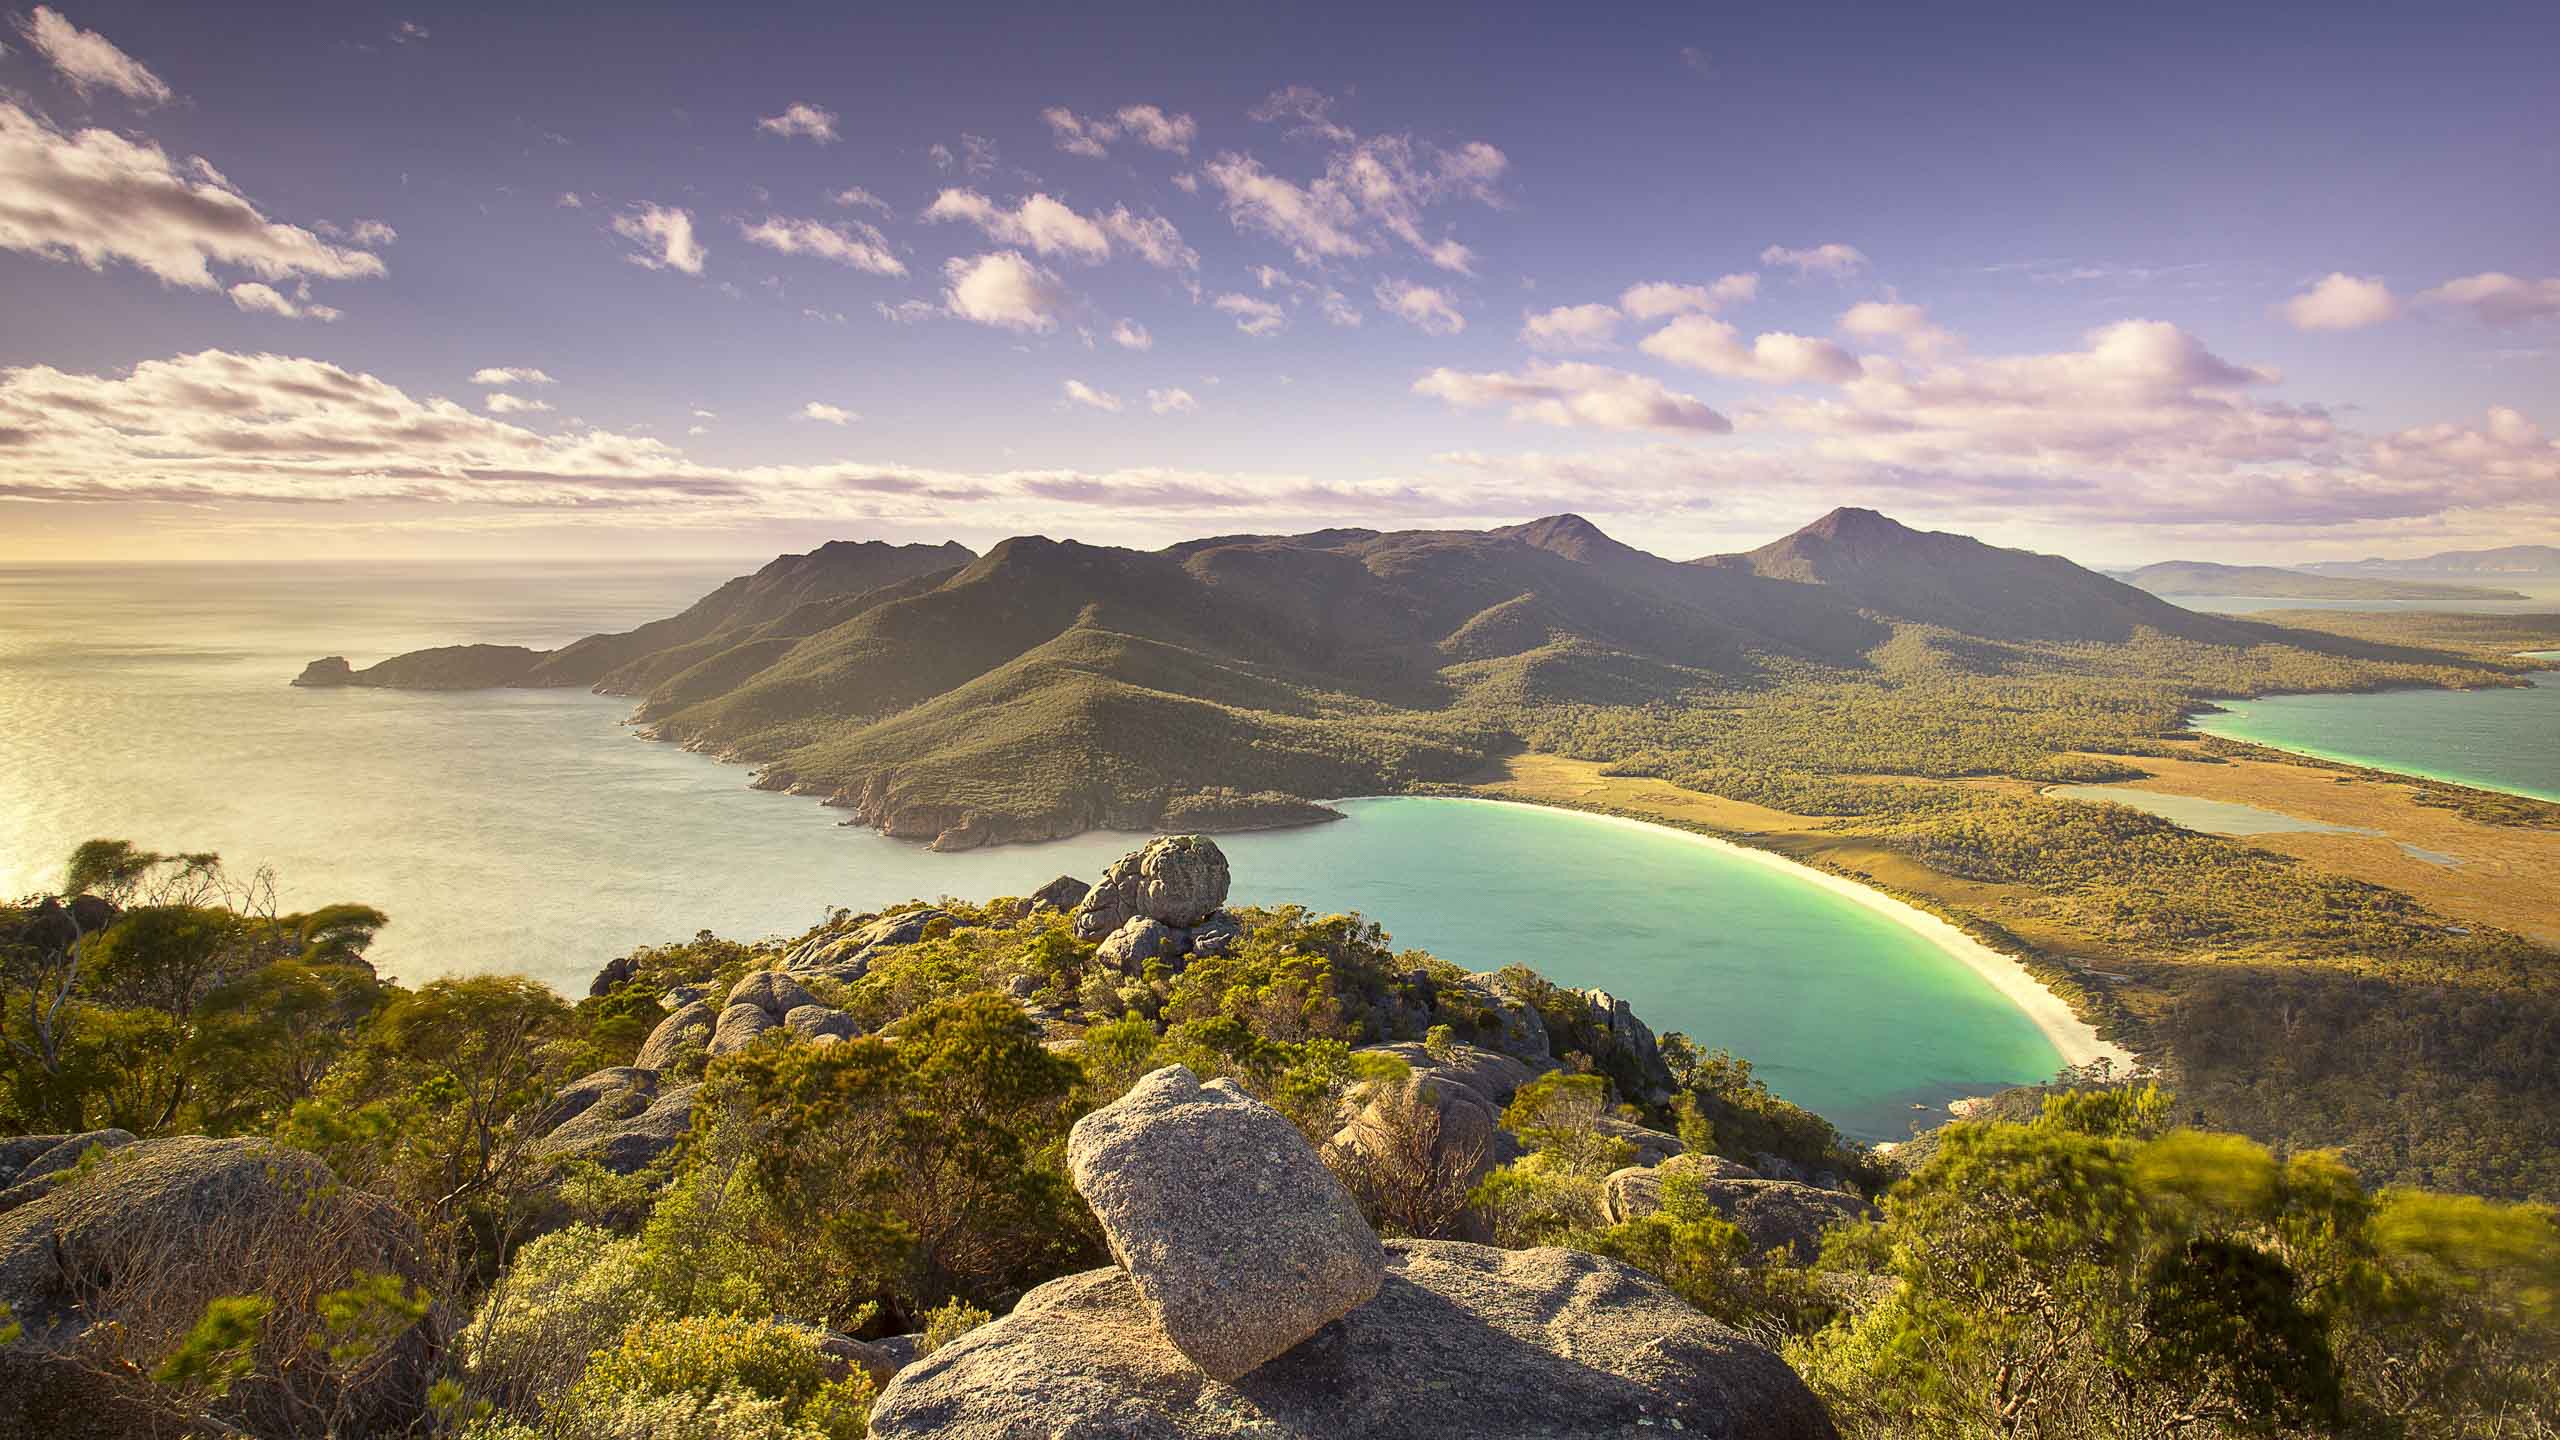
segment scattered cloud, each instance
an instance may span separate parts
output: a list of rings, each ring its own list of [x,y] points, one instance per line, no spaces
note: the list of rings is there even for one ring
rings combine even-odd
[[[800,418],[841,427],[858,418],[853,412],[831,404],[817,401],[811,401],[806,403],[798,413]]]
[[[1223,153],[1202,168],[1219,192],[1231,221],[1239,230],[1266,234],[1289,246],[1303,263],[1368,255],[1375,249],[1372,230],[1400,239],[1436,267],[1472,274],[1474,252],[1455,239],[1426,235],[1422,222],[1429,207],[1468,198],[1490,205],[1501,203],[1495,186],[1509,166],[1504,152],[1486,142],[1472,141],[1445,148],[1404,135],[1360,136],[1330,119],[1331,99],[1304,87],[1276,92],[1252,113],[1259,121],[1298,120],[1292,134],[1312,134],[1335,144],[1321,176],[1303,184],[1275,174],[1249,154]]]
[[[612,219],[612,232],[642,247],[624,257],[632,263],[651,269],[670,269],[696,276],[702,275],[707,252],[696,239],[690,210],[643,203]]]
[[[927,155],[937,170],[954,171],[974,176],[991,173],[998,165],[998,148],[995,141],[987,137],[964,133],[957,151],[947,144],[936,143],[928,147]]]
[[[1446,368],[1434,369],[1413,384],[1413,391],[1467,409],[1506,406],[1511,419],[1561,427],[1618,430],[1687,430],[1724,433],[1734,428],[1728,419],[1695,397],[1674,392],[1651,377],[1589,363],[1540,363],[1518,372],[1462,372]]]
[[[1764,333],[1745,346],[1735,326],[1702,313],[1678,317],[1640,343],[1639,349],[1656,358],[1721,376],[1777,384],[1817,381],[1839,383],[1860,374],[1860,362],[1836,343],[1782,332]]]
[[[956,316],[979,324],[1025,332],[1044,333],[1053,329],[1070,302],[1068,293],[1056,275],[1015,251],[1005,250],[968,258],[955,257],[945,262],[946,308]]]
[[[197,157],[181,167],[156,145],[93,128],[70,134],[6,99],[0,99],[0,247],[102,269],[111,260],[133,265],[169,284],[210,291],[217,283],[210,266],[224,264],[269,281],[301,277],[345,279],[381,276],[386,270],[381,258],[359,247],[336,245],[311,230],[271,220],[212,165]]]
[[[1857,303],[1841,315],[1839,325],[1841,332],[1869,341],[1895,343],[1908,352],[1922,358],[1933,358],[1961,348],[1961,342],[1951,333],[1931,323],[1924,306],[1892,299]]]
[[[403,20],[398,22],[390,33],[390,37],[395,44],[412,44],[425,42],[431,34],[427,27],[414,21]]]
[[[153,72],[96,31],[83,31],[54,9],[40,5],[18,22],[21,35],[83,96],[97,89],[110,90],[149,105],[165,104],[174,97],[171,88]]]
[[[1063,393],[1068,401],[1080,406],[1110,413],[1118,413],[1123,408],[1121,399],[1117,395],[1098,390],[1078,379],[1068,379],[1063,382]]]
[[[548,385],[556,383],[555,379],[539,368],[527,367],[484,367],[472,373],[471,383],[481,386]]]
[[[1151,350],[1153,343],[1152,335],[1144,325],[1132,319],[1123,318],[1114,325],[1110,337],[1115,343],[1125,348],[1140,351]]]
[[[872,192],[860,186],[852,186],[833,194],[831,198],[833,203],[840,207],[874,209],[885,218],[894,219],[896,212],[890,204]]]
[[[547,402],[499,391],[487,394],[484,399],[485,409],[494,414],[546,412],[554,408]]]
[[[1041,112],[1061,151],[1096,158],[1107,155],[1109,145],[1125,137],[1142,145],[1173,154],[1187,154],[1197,135],[1197,124],[1189,114],[1170,114],[1156,105],[1138,104],[1121,107],[1111,118],[1079,116],[1065,107],[1052,107]]]
[[[1725,275],[1709,286],[1670,282],[1645,282],[1630,287],[1620,295],[1619,308],[1628,316],[1640,321],[1651,321],[1689,313],[1715,313],[1729,305],[1747,302],[1757,297],[1759,278],[1753,271]]]
[[[1380,281],[1373,291],[1381,308],[1403,319],[1429,334],[1443,336],[1459,334],[1466,328],[1466,319],[1446,291],[1397,279]]]
[[[758,130],[787,138],[808,138],[822,145],[838,140],[837,124],[840,118],[837,113],[807,102],[793,102],[778,114],[761,118],[757,122]]]
[[[1199,408],[1198,400],[1186,389],[1177,387],[1151,388],[1146,391],[1149,408],[1158,415],[1196,412]]]
[[[566,208],[577,209],[584,208],[584,201],[575,191],[562,191],[555,202],[556,208]]]
[[[2397,313],[2398,303],[2385,282],[2377,277],[2358,277],[2335,271],[2278,307],[2283,317],[2297,329],[2308,331],[2352,330],[2368,327],[2390,319]]]
[[[1617,328],[1623,318],[1617,308],[1604,304],[1593,303],[1558,307],[1526,315],[1519,339],[1533,348],[1548,350],[1603,350],[1614,348]]]
[[[1773,244],[1763,250],[1759,257],[1761,264],[1794,270],[1800,279],[1818,275],[1836,279],[1844,279],[1868,268],[1868,258],[1854,246],[1835,242],[1804,249],[1795,249]]]
[[[895,303],[875,302],[874,309],[882,318],[899,325],[912,325],[932,318],[942,311],[932,303],[919,299],[911,299]]]
[[[2508,325],[2560,315],[2560,277],[2532,280],[2501,272],[2485,272],[2454,280],[2422,293],[2418,299],[2428,303],[2470,310],[2480,321],[2495,325]]]
[[[1217,296],[1212,302],[1213,308],[1235,317],[1236,328],[1251,336],[1269,336],[1287,327],[1288,312],[1278,304],[1240,293],[1228,293]]]
[[[833,224],[813,219],[769,216],[755,223],[740,222],[741,235],[750,243],[784,254],[822,258],[876,275],[903,277],[908,267],[889,250],[887,237],[876,227],[856,219]]]
[[[1043,193],[1034,193],[1009,210],[973,188],[945,188],[921,217],[927,222],[958,221],[975,225],[997,243],[1025,247],[1043,256],[1067,255],[1094,264],[1110,259],[1116,239],[1149,263],[1165,268],[1196,268],[1200,257],[1183,243],[1177,227],[1160,217],[1137,217],[1125,207],[1091,217]]]
[[[339,318],[342,312],[332,307],[300,302],[261,282],[243,282],[230,287],[228,293],[236,307],[245,312],[268,314],[284,318],[311,318],[326,322]]]

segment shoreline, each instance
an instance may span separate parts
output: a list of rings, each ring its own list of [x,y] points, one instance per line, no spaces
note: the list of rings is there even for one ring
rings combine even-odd
[[[2135,1055],[2103,1037],[2012,956],[1993,949],[1945,919],[1873,887],[1766,850],[1716,836],[1614,813],[1485,796],[1442,796],[1436,797],[1580,816],[1604,823],[1633,827],[1699,844],[1802,879],[1911,931],[1971,971],[2028,1018],[2067,1065],[2083,1066],[2105,1058],[2127,1073],[2139,1065]],[[1372,795],[1341,797],[1326,803],[1418,797]]]
[[[2280,744],[2253,735],[2229,732],[2197,723],[2219,715],[2245,720],[2244,713],[2230,707],[2307,693],[2325,695],[2337,692],[2289,692],[2285,695],[2248,697],[2238,700],[2215,702],[2209,710],[2195,710],[2182,717],[2181,724],[2194,733],[2229,743],[2255,746],[2271,751],[2390,776],[2552,804],[2560,804],[2560,793],[2545,792],[2419,768],[2406,762],[2392,762],[2295,743]],[[2544,658],[2559,652],[2518,652],[2522,655]],[[2429,687],[2412,687],[2399,693],[2426,693]],[[2528,681],[2529,688],[2540,688],[2539,682]]]

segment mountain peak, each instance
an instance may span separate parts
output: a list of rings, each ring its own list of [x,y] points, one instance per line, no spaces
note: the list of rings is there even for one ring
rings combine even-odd
[[[1574,560],[1588,560],[1598,555],[1618,553],[1628,549],[1586,518],[1576,513],[1564,512],[1514,526],[1498,529],[1494,533]]]
[[[1799,530],[1791,538],[1816,538],[1854,542],[1903,539],[1920,533],[1877,511],[1865,508],[1844,506],[1835,509]]]

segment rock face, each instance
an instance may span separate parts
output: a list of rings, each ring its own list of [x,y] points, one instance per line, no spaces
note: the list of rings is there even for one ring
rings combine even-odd
[[[1199,924],[1224,905],[1231,879],[1227,860],[1217,845],[1202,835],[1161,836],[1113,864],[1073,911],[1073,933],[1089,942],[1105,938],[1137,916],[1146,916],[1183,931]]]
[[[1479,1028],[1476,1041],[1537,1069],[1552,1068],[1553,1060],[1548,1032],[1542,1016],[1534,1006],[1510,992],[1509,983],[1497,971],[1469,975],[1456,987],[1467,1000],[1490,1016],[1491,1025]]]
[[[1633,1014],[1628,1002],[1597,988],[1581,992],[1591,1008],[1594,1029],[1606,1037],[1606,1050],[1594,1056],[1603,1059],[1616,1058],[1624,1062],[1616,1068],[1639,1078],[1632,1099],[1655,1104],[1669,1098],[1673,1080],[1660,1054],[1656,1038],[1648,1026]]]
[[[716,1028],[719,1012],[705,1001],[695,1001],[673,1012],[655,1028],[640,1049],[634,1063],[639,1068],[662,1071],[676,1066],[689,1051],[699,1051],[707,1046]]]
[[[1145,1440],[1247,1435],[1277,1440],[1583,1440],[1675,1432],[1728,1440],[1830,1440],[1837,1434],[1817,1400],[1780,1358],[1696,1312],[1656,1281],[1616,1262],[1565,1249],[1505,1251],[1455,1242],[1388,1241],[1385,1277],[1375,1298],[1240,1380],[1224,1384],[1193,1367],[1159,1335],[1137,1286],[1120,1270],[1091,1271],[1034,1290],[1011,1315],[900,1371],[872,1412],[872,1434],[885,1440],[1047,1440],[1065,1436]]]
[[[255,1292],[273,1298],[258,1377],[238,1383],[216,1412],[226,1423],[253,1434],[290,1434],[343,1401],[342,1434],[400,1434],[416,1421],[443,1342],[436,1314],[392,1336],[376,1365],[358,1372],[344,1390],[306,1364],[294,1366],[299,1393],[291,1396],[274,1377],[278,1360],[305,1354],[317,1321],[300,1307],[366,1271],[423,1279],[418,1233],[405,1216],[370,1195],[340,1185],[325,1165],[309,1154],[257,1140],[182,1137],[123,1146],[108,1163],[0,1217],[0,1297],[26,1329],[19,1341],[0,1347],[0,1433],[72,1440],[168,1433],[163,1417],[130,1409],[125,1387],[97,1377],[134,1363],[147,1370],[168,1355],[214,1297]]]
[[[1180,1065],[1146,1075],[1122,1099],[1077,1121],[1067,1147],[1071,1176],[1099,1219],[1110,1249],[1129,1274],[1135,1295],[1171,1345],[1207,1375],[1227,1381],[1244,1376],[1375,1295],[1385,1265],[1379,1241],[1348,1194],[1288,1119],[1224,1079],[1204,1085]]]
[[[644,1105],[634,1109],[626,1102],[597,1103],[557,1127],[533,1146],[536,1154],[554,1158],[589,1160],[616,1174],[629,1176],[673,1149],[689,1127],[695,1100],[702,1086],[697,1083],[659,1092]]]

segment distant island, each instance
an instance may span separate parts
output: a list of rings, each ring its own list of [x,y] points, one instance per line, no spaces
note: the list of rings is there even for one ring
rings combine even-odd
[[[2125,582],[2158,595],[2359,600],[2503,601],[2530,598],[2518,591],[2334,573],[2309,573],[2304,570],[2262,565],[2238,566],[2208,562],[2168,561],[2114,574]]]
[[[2377,557],[2345,562],[2319,562],[2299,567],[2306,571],[2326,575],[2367,577],[2386,576],[2486,576],[2560,578],[2560,547],[2530,544],[2478,550],[2448,551],[2422,557],[2396,559]]]

